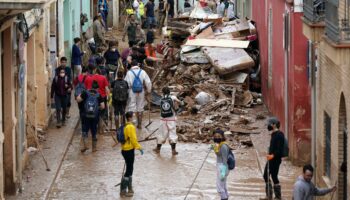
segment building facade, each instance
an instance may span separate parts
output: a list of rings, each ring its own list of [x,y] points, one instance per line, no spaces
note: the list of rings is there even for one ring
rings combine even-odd
[[[21,188],[22,172],[28,160],[27,147],[36,146],[37,133],[47,128],[52,114],[50,92],[52,79],[59,57],[66,55],[69,60],[74,37],[80,37],[82,32],[87,30],[92,22],[92,0],[0,0],[0,85],[2,89],[0,93],[0,108],[1,112],[0,119],[0,199],[4,199],[4,194],[13,195]],[[81,26],[81,14],[86,14],[88,22]]]
[[[314,161],[316,172],[316,182],[322,186],[330,186],[338,183],[338,189],[333,199],[346,200],[350,194],[350,178],[347,172],[350,168],[346,164],[348,161],[350,150],[349,151],[348,126],[350,119],[347,115],[350,111],[350,93],[348,87],[350,84],[350,29],[349,21],[350,11],[350,2],[346,0],[331,0],[327,1],[323,0],[316,3],[312,1],[307,1],[304,6],[306,11],[303,18],[304,24],[303,31],[309,40],[310,48],[310,58],[311,73],[314,80],[314,99],[313,103],[314,111],[313,113],[315,125],[313,127],[314,134],[313,141],[314,151],[320,153],[315,153]]]
[[[290,158],[296,164],[300,164],[309,162],[311,157],[311,115],[310,92],[307,61],[307,52],[308,45],[306,37],[302,34],[302,19],[303,13],[302,0],[260,0],[258,1],[252,1],[252,18],[256,23],[260,49],[261,83],[264,100],[271,113],[280,119],[282,128],[288,138],[290,150]]]

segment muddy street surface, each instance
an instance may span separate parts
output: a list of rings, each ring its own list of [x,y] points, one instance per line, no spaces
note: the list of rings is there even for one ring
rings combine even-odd
[[[119,187],[114,186],[120,182],[123,169],[124,161],[120,152],[120,145],[114,146],[114,142],[109,134],[99,135],[98,144],[98,151],[93,154],[90,150],[81,155],[79,148],[80,138],[80,127],[75,130],[73,141],[63,162],[57,177],[48,195],[48,199],[120,199],[119,194]],[[209,150],[208,144],[179,143],[178,148],[179,156],[171,156],[170,145],[164,145],[160,155],[155,154],[152,150],[155,145],[155,140],[142,143],[145,153],[142,157],[138,151],[136,154],[133,179],[135,194],[132,199],[140,200],[145,199],[149,200],[152,199],[184,199],[189,187]],[[264,196],[264,185],[259,167],[256,151],[254,148],[242,148],[235,151],[237,162],[235,170],[230,172],[228,186],[231,197],[229,199],[257,199]],[[188,196],[188,199],[219,199],[215,185],[216,171],[215,164],[216,160],[214,152],[210,152],[209,156],[204,165]],[[291,189],[295,174],[287,173],[289,163],[283,163],[281,171],[281,181],[283,185],[284,199],[291,199]],[[155,119],[148,131],[146,128],[138,132],[139,140],[146,137],[150,132],[158,127],[158,122]]]

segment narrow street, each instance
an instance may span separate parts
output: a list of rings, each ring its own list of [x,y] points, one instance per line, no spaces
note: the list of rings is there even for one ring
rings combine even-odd
[[[80,135],[80,127],[68,126],[67,135],[74,130],[72,142],[67,150],[60,168],[57,172],[52,168],[53,172],[39,171],[32,175],[30,182],[24,185],[24,192],[15,199],[119,199],[119,187],[114,186],[120,182],[124,161],[120,153],[120,145],[114,146],[114,142],[109,134],[99,135],[98,151],[94,153],[89,150],[83,154],[79,151]],[[148,199],[163,199],[179,200],[184,198],[209,149],[207,144],[179,143],[178,147],[179,155],[173,158],[169,145],[164,145],[160,155],[154,154],[152,150],[155,144],[155,140],[142,143],[146,153],[142,156],[137,151],[134,169],[134,186],[135,194],[133,199],[137,200]],[[264,147],[270,138],[262,134],[252,136],[252,140],[258,148],[241,148],[235,151],[237,162],[235,170],[230,172],[228,184],[231,199],[241,200],[257,199],[264,196],[264,185],[260,169],[264,164],[265,160]],[[216,176],[216,170],[215,166],[216,160],[215,154],[211,151],[187,199],[218,199],[215,182]],[[280,177],[283,188],[283,199],[291,199],[292,186],[299,169],[291,166],[290,162],[282,162]],[[139,140],[143,139],[158,126],[157,118],[154,114],[152,120],[153,122],[148,131],[144,129],[138,133]],[[44,165],[38,152],[33,157],[37,157],[35,165]],[[43,187],[30,187],[30,185],[36,184],[48,181]],[[62,144],[54,143],[52,148],[63,148]],[[48,173],[57,174],[57,178],[53,176],[44,176]]]

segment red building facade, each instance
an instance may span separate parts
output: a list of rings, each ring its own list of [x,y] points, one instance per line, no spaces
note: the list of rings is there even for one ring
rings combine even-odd
[[[288,136],[290,152],[290,157],[294,163],[303,163],[310,162],[311,154],[311,92],[309,84],[308,69],[308,39],[303,35],[302,28],[303,23],[301,17],[303,16],[302,9],[302,1],[280,0],[258,0],[252,2],[252,18],[256,23],[259,39],[262,91],[265,102],[271,113],[279,118],[281,122],[281,128]]]

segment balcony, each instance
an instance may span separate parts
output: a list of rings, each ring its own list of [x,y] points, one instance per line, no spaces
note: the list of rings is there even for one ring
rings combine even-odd
[[[305,0],[304,3],[303,7],[304,11],[304,19],[313,24],[315,24],[324,21],[325,17],[325,0]]]
[[[326,26],[325,29],[325,33],[328,38],[329,39],[333,42],[337,44],[344,43],[350,43],[350,36],[349,15],[349,6],[347,2],[347,0],[343,7],[339,8],[339,2],[336,0],[329,0],[326,2],[325,19]],[[344,9],[345,16],[340,16],[339,14],[339,10],[341,10]]]

